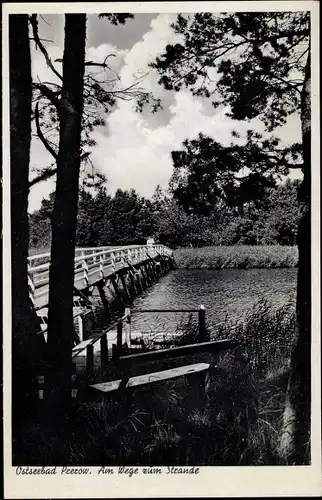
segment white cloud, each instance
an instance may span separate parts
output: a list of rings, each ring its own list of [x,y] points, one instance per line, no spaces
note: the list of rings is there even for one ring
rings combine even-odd
[[[219,113],[210,116],[203,113],[203,105],[191,96],[188,91],[181,91],[175,94],[175,103],[170,106],[171,118],[167,125],[152,129],[147,126],[146,121],[132,109],[131,103],[122,103],[119,107],[111,116],[109,121],[111,133],[108,137],[97,131],[94,135],[98,145],[93,152],[93,163],[108,176],[108,188],[112,193],[118,188],[129,189],[133,187],[144,196],[151,196],[156,185],[160,184],[163,188],[167,187],[173,168],[170,154],[173,149],[180,148],[184,138],[193,139],[201,132],[210,136],[220,143],[228,145],[231,141],[231,133],[236,127],[235,122]],[[237,128],[241,133],[246,131],[250,124],[242,123]]]

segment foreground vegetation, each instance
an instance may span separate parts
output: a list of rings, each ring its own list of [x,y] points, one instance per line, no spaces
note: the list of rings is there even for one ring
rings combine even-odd
[[[192,380],[179,379],[160,385],[155,384],[136,391],[127,409],[124,400],[110,398],[104,401],[80,401],[72,408],[69,419],[53,437],[53,432],[47,424],[34,423],[22,436],[24,447],[15,447],[14,463],[50,465],[60,464],[81,465],[233,465],[286,464],[278,455],[278,441],[281,425],[289,367],[289,362],[295,325],[294,307],[290,305],[275,311],[265,302],[260,302],[251,310],[243,321],[237,324],[225,324],[216,333],[215,339],[232,338],[237,341],[238,348],[220,355],[211,374],[207,398],[202,405],[197,395],[198,387]],[[209,362],[209,355],[204,354],[165,362],[157,362],[149,366],[150,371],[193,362]],[[189,343],[197,340],[197,326],[190,319],[185,335],[178,343]]]
[[[244,269],[253,268],[271,268],[294,267],[298,266],[298,249],[294,246],[279,246],[281,245],[260,246],[234,245],[236,246],[211,246],[200,248],[183,248],[175,250],[174,255],[176,263],[179,268],[188,269],[209,269],[240,268]]]

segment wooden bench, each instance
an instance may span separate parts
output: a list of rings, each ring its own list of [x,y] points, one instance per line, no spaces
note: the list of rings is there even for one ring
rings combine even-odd
[[[161,383],[181,377],[189,377],[189,380],[194,388],[194,395],[193,399],[201,408],[205,403],[210,380],[210,369],[214,364],[216,357],[219,353],[232,347],[234,343],[229,340],[223,340],[187,345],[143,353],[120,356],[115,358],[115,363],[121,370],[121,377],[116,380],[92,384],[89,387],[93,397],[108,397],[114,394],[122,400],[127,407],[131,399],[133,390],[150,384]],[[165,361],[171,358],[175,358],[195,355],[202,353],[209,353],[209,363],[205,362],[200,362],[140,375],[135,375],[134,371],[138,367],[143,364],[159,361]]]
[[[192,396],[188,398],[193,407],[203,408],[207,400],[207,391],[209,384],[209,373],[210,363],[197,363],[141,375],[124,377],[120,379],[112,381],[89,385],[90,397],[95,400],[110,397],[116,398],[121,407],[121,411],[125,414],[130,411],[135,390],[159,383],[160,384],[184,377],[188,387],[189,394],[192,387]],[[146,405],[146,395],[142,394],[143,397]],[[140,394],[136,394],[136,397],[140,398]]]
[[[137,376],[131,377],[126,381],[125,388],[132,388],[173,379],[183,376],[193,375],[199,373],[205,373],[209,370],[210,364],[204,363],[198,363],[196,364],[188,365],[170,369],[151,373]],[[108,393],[119,390],[121,387],[122,379],[113,381],[95,384],[91,385],[90,387],[102,393]]]

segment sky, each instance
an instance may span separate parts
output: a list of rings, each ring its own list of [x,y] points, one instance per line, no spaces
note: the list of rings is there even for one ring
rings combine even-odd
[[[106,126],[98,128],[92,133],[97,145],[92,148],[91,157],[95,170],[104,174],[108,178],[107,189],[112,195],[118,188],[125,189],[133,188],[142,196],[151,197],[157,184],[166,190],[173,170],[171,151],[180,148],[186,138],[193,139],[201,132],[212,137],[223,145],[231,144],[231,132],[236,129],[242,136],[249,127],[264,133],[263,124],[256,119],[249,122],[237,122],[225,116],[225,109],[215,110],[207,100],[194,98],[188,89],[183,89],[178,92],[168,92],[158,84],[158,75],[147,65],[163,52],[167,44],[178,41],[170,25],[176,18],[176,14],[136,14],[134,19],[129,19],[125,25],[113,26],[105,19],[98,19],[98,15],[88,15],[87,32],[86,61],[102,62],[108,54],[114,54],[107,59],[111,69],[107,77],[118,74],[120,79],[118,85],[123,88],[134,82],[135,76],[146,75],[139,85],[161,99],[163,110],[151,115],[146,108],[142,114],[135,111],[133,101],[119,100],[111,112],[106,116]],[[63,49],[64,15],[46,15],[39,18],[39,33],[52,59],[62,58]],[[31,179],[35,174],[35,170],[51,164],[53,160],[34,133],[31,149]],[[41,53],[32,44],[31,51],[33,79],[55,82],[55,77],[47,66]],[[42,198],[47,198],[54,189],[54,179],[34,185],[30,190],[29,203],[29,213],[40,208]],[[300,141],[300,124],[298,116],[293,116],[279,133],[285,145]],[[60,63],[56,68],[61,69]]]

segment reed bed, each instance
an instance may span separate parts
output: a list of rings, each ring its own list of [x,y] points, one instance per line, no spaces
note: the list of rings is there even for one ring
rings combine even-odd
[[[278,245],[264,246],[255,246],[238,245],[234,246],[210,246],[198,248],[181,248],[174,251],[174,258],[179,269],[214,269],[237,268],[241,269],[258,268],[284,268],[297,267],[298,263],[298,248],[295,246],[282,246]]]

